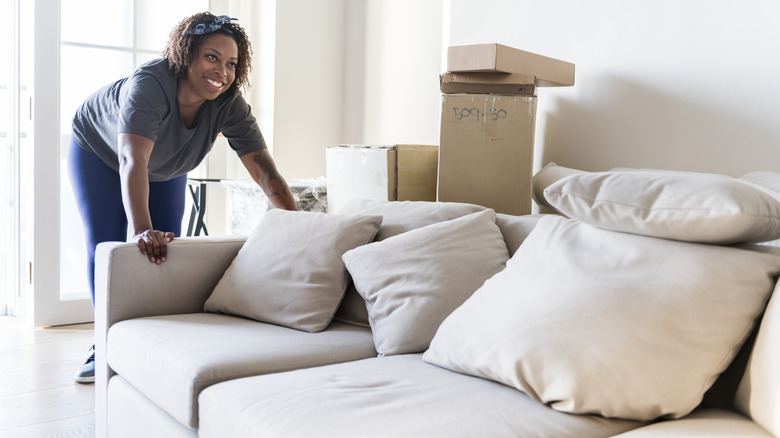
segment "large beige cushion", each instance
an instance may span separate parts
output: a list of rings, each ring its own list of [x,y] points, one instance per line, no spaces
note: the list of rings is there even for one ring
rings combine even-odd
[[[460,305],[489,278],[504,268],[508,257],[508,252],[500,231],[495,222],[495,212],[491,209],[466,216],[430,225],[351,250],[344,254],[343,259],[358,291],[366,302],[376,349],[380,355],[387,355],[422,352],[427,348],[440,323],[456,308]]]
[[[345,215],[279,210],[272,210],[265,213],[215,288],[203,307],[208,312],[231,314],[311,332],[321,331],[330,323],[344,295],[349,280],[341,257],[344,252],[372,241],[382,221],[382,217],[377,215]]]
[[[599,227],[611,230],[685,241],[725,244],[743,242],[762,242],[780,238],[780,202],[765,192],[742,180],[723,175],[703,173],[650,170],[629,170],[572,174],[553,183],[544,190],[544,199],[554,208],[565,215]]]
[[[349,201],[339,209],[338,214],[377,214],[383,216],[383,221],[374,241],[380,241],[399,234],[428,225],[461,217],[479,211],[485,210],[485,207],[465,203],[414,201],[383,201],[368,199],[356,198]],[[369,327],[368,315],[365,302],[351,283],[333,320],[365,327]]]
[[[223,381],[263,374],[271,374],[302,368],[342,362],[376,356],[370,329],[334,322],[324,331],[311,333],[228,315],[197,313],[139,318],[122,321],[112,326],[108,333],[106,357],[111,368],[142,393],[179,422],[193,428],[198,428],[198,396],[204,388]]]
[[[460,372],[492,379],[512,386],[561,411],[643,420],[664,416],[680,417],[696,407],[717,376],[725,369],[752,328],[754,319],[762,310],[773,284],[772,276],[780,272],[780,257],[742,249],[667,240],[604,230],[558,216],[543,217],[501,273],[497,274],[443,322],[424,357],[426,361]]]
[[[482,379],[451,372],[422,362],[419,355],[398,355],[314,368],[276,375],[235,380],[207,388],[201,395],[201,426],[198,435],[203,438],[252,438],[256,437],[317,438],[563,438],[609,437],[637,426],[634,422],[591,416],[577,416],[556,412],[513,388]]]

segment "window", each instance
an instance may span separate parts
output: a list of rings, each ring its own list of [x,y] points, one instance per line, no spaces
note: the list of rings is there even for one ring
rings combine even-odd
[[[4,26],[0,27],[0,54],[8,62],[0,63],[0,170],[0,246],[0,315],[23,313],[22,282],[27,266],[19,260],[27,260],[25,214],[26,210],[27,186],[21,178],[23,168],[30,160],[30,149],[28,135],[30,128],[30,100],[29,85],[31,57],[31,3],[17,0],[0,0],[0,15],[7,18]]]
[[[208,10],[209,0],[111,0],[61,0],[60,103],[60,231],[60,295],[62,299],[80,299],[89,297],[86,275],[86,253],[82,226],[70,185],[66,164],[71,118],[80,104],[100,87],[127,76],[136,68],[145,62],[159,57],[167,42],[170,31],[180,20],[194,13]]]

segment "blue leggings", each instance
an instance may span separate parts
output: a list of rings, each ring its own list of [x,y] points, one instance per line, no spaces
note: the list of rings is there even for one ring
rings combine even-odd
[[[95,250],[99,243],[110,241],[127,241],[127,230],[128,222],[122,199],[119,173],[105,165],[94,153],[84,150],[71,138],[68,156],[68,169],[77,205],[83,222],[87,248],[87,274],[93,306],[95,298],[94,282]],[[149,183],[149,209],[153,225],[157,230],[173,232],[178,238],[181,232],[181,226],[184,212],[187,178],[186,174],[167,181]]]

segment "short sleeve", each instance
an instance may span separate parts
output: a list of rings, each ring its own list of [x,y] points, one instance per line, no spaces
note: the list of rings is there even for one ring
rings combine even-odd
[[[268,148],[267,147],[255,117],[252,113],[250,105],[246,101],[243,96],[239,95],[233,99],[231,103],[226,108],[224,120],[224,124],[221,131],[223,136],[227,138],[232,149],[240,156],[262,149]]]
[[[159,134],[160,125],[164,119],[170,116],[171,108],[166,92],[160,82],[153,76],[149,74],[136,74],[129,78],[122,90],[122,95],[120,99],[121,105],[118,123],[118,133],[133,133],[156,141]]]

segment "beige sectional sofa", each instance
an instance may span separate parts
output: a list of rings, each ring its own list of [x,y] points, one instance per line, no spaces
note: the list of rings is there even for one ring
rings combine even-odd
[[[780,238],[780,175],[763,172],[737,179],[716,175],[626,169],[591,174],[549,165],[535,179],[535,199],[560,214],[508,216],[472,204],[354,200],[337,213],[267,212],[251,236],[179,238],[170,245],[168,261],[159,266],[149,263],[131,243],[106,243],[98,248],[96,282],[97,436],[118,437],[557,437],[771,437],[780,435],[780,302],[771,296],[780,267],[780,251],[769,245],[745,244]]]

